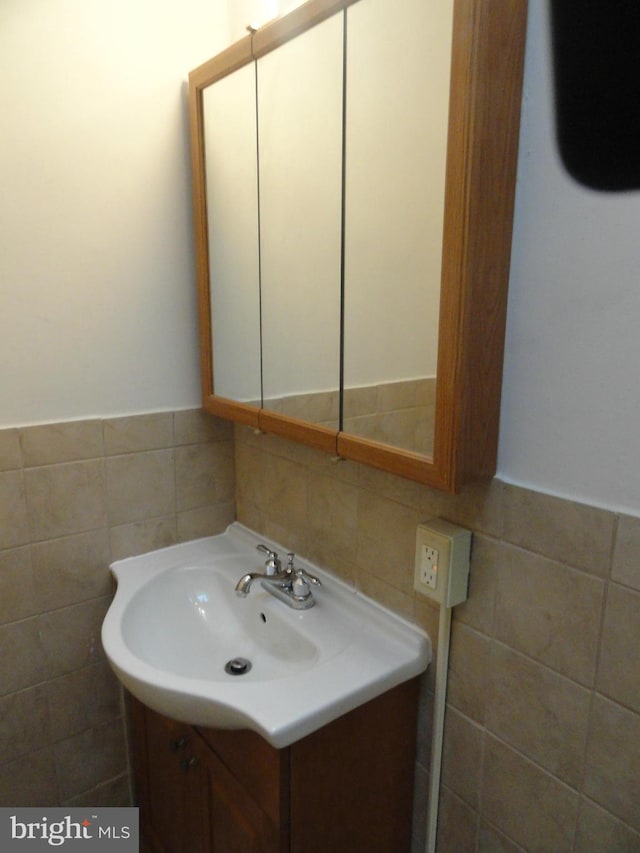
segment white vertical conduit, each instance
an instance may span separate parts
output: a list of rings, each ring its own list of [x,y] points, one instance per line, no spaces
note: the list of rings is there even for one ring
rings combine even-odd
[[[452,608],[441,605],[439,616],[438,638],[436,662],[436,675],[429,787],[429,794],[427,818],[427,828],[426,853],[435,853],[436,848],[439,798],[445,715],[451,628]]]

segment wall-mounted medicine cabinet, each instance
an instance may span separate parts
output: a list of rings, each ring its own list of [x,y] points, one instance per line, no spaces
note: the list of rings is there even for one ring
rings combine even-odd
[[[203,405],[211,413],[448,491],[495,472],[525,35],[526,0],[312,0],[259,29],[193,71],[189,77]]]

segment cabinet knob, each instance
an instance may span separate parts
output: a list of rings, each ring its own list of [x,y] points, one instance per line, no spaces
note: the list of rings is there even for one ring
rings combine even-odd
[[[186,771],[190,768],[198,764],[198,757],[193,756],[188,759],[184,759],[181,763],[182,768]]]
[[[180,739],[170,741],[170,745],[171,751],[176,752],[185,748],[187,744],[187,738],[185,737],[178,738]]]

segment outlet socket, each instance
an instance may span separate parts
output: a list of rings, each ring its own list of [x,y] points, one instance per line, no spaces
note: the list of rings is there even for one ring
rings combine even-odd
[[[439,551],[428,545],[423,545],[420,556],[420,583],[428,587],[433,590],[437,590],[438,572]]]
[[[441,519],[434,518],[418,526],[416,537],[416,552],[414,576],[414,590],[447,607],[452,607],[466,600],[468,591],[469,568],[471,541],[471,532]]]

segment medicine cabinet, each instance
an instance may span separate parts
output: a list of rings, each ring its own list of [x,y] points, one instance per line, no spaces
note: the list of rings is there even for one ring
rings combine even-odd
[[[263,26],[190,73],[189,83],[203,406],[208,412],[451,492],[470,480],[490,477],[495,472],[526,20],[526,0],[313,0]]]

